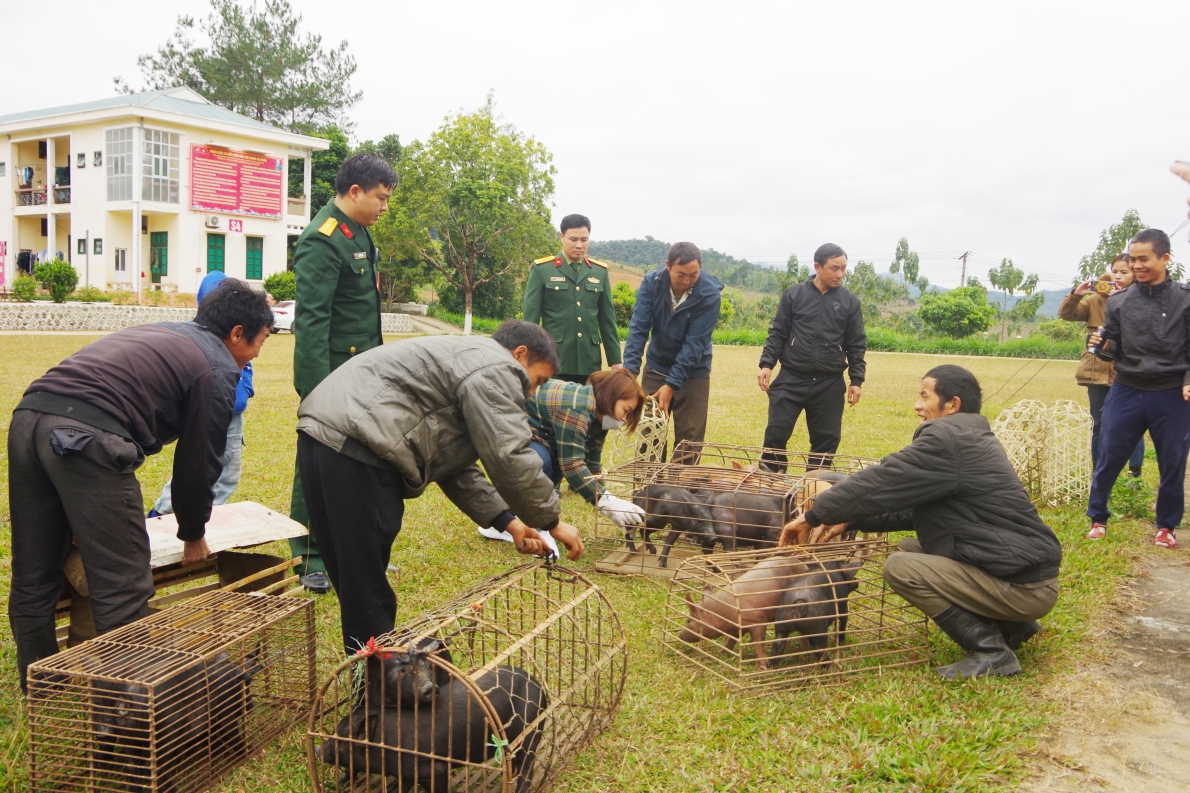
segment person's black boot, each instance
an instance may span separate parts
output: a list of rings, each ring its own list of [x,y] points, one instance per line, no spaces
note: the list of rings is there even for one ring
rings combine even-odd
[[[325,594],[331,591],[331,582],[325,572],[319,571],[313,571],[299,577],[299,582],[305,589],[315,594]]]
[[[946,679],[973,678],[989,675],[1011,676],[1020,673],[1021,669],[1018,659],[1008,646],[999,628],[991,620],[952,605],[933,618],[938,626],[968,654],[964,659],[957,663],[938,668],[936,672]]]
[[[1016,622],[1000,620],[994,620],[995,624],[999,629],[1008,647],[1015,652],[1023,643],[1031,638],[1041,630],[1041,623],[1037,620],[1026,622]]]

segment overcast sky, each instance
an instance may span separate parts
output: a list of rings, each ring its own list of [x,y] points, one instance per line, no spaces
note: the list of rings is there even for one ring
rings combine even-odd
[[[795,2],[627,3],[434,2],[336,3],[291,0],[309,29],[331,44],[346,38],[359,66],[353,85],[365,94],[354,112],[358,140],[396,132],[404,143],[428,135],[448,113],[478,108],[491,88],[504,119],[547,144],[557,168],[554,220],[574,211],[591,216],[595,239],[653,236],[666,241],[686,240],[754,261],[783,261],[793,251],[806,263],[819,243],[836,241],[852,256],[888,264],[899,236],[907,236],[932,284],[958,285],[958,253],[972,250],[971,271],[981,277],[1005,255],[1052,287],[1068,283],[1080,256],[1094,249],[1100,231],[1134,207],[1149,224],[1171,231],[1186,217],[1188,187],[1167,171],[1172,160],[1190,158],[1190,2],[982,3]],[[180,12],[206,16],[203,0],[143,3],[57,1],[53,3],[0,3],[0,47],[9,54],[0,81],[0,114],[108,97],[115,74],[141,85],[135,58],[166,41]],[[1185,230],[1174,239],[1174,257],[1190,264]]]

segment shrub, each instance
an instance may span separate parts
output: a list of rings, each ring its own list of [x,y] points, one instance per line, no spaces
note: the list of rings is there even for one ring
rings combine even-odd
[[[24,302],[32,302],[36,296],[39,285],[38,280],[25,273],[20,273],[14,281],[12,289],[13,296],[19,301]]]
[[[137,299],[135,293],[129,290],[122,288],[118,288],[111,293],[110,302],[114,305],[133,305],[137,304]]]
[[[264,282],[264,290],[272,295],[278,302],[296,299],[296,280],[294,271],[287,270],[270,275]]]
[[[1060,319],[1048,319],[1041,322],[1037,330],[1039,334],[1056,341],[1069,341],[1083,338],[1086,332],[1086,327],[1084,323],[1067,321]]]
[[[81,302],[92,302],[103,301],[106,299],[103,291],[97,287],[92,285],[88,285],[81,288],[76,291],[74,296]]]
[[[171,294],[171,305],[179,307],[194,307],[198,306],[196,293],[179,293]]]
[[[145,304],[156,307],[168,306],[170,303],[170,297],[168,293],[160,290],[150,290],[143,293],[142,297]]]
[[[635,307],[636,294],[632,287],[626,282],[619,282],[612,288],[612,302],[614,309],[617,327],[628,327]]]
[[[78,283],[78,274],[71,264],[60,259],[56,259],[47,263],[37,264],[34,269],[34,276],[50,294],[54,302],[61,303],[65,302],[67,296],[74,291]]]
[[[734,303],[729,295],[724,294],[721,298],[721,303],[718,321],[716,327],[722,328],[731,322],[735,314],[735,307]]]
[[[988,304],[986,294],[983,290],[976,287],[960,287],[945,293],[925,293],[921,297],[918,313],[922,320],[928,327],[953,338],[963,338],[988,328],[997,316],[996,308]]]

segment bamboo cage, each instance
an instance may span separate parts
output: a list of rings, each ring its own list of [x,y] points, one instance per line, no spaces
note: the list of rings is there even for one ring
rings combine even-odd
[[[200,595],[33,664],[29,667],[27,711],[30,737],[30,779],[32,791],[144,791],[148,793],[184,793],[207,790],[222,777],[269,744],[308,712],[315,680],[314,607],[310,599],[219,591]]]
[[[626,637],[617,615],[598,587],[579,573],[538,561],[486,580],[454,600],[392,631],[341,664],[317,693],[310,715],[308,737],[309,770],[315,793],[351,791],[496,791],[526,793],[548,790],[582,750],[610,725],[620,701],[626,677]]]
[[[664,459],[668,438],[668,415],[660,409],[656,400],[650,396],[646,398],[641,417],[634,432],[629,432],[623,429],[608,433],[604,446],[602,459],[606,468],[613,468],[632,461],[660,462]]]
[[[1021,400],[1003,410],[991,426],[1032,500],[1055,506],[1077,498],[1084,498],[1089,491],[1092,472],[1090,445],[1093,422],[1088,410],[1080,404],[1069,400],[1058,400],[1049,405],[1035,400]]]
[[[889,589],[881,574],[884,559],[897,550],[884,539],[865,539],[687,558],[676,572],[669,586],[664,623],[664,641],[672,651],[736,691],[761,692],[810,684],[838,685],[857,675],[870,675],[887,669],[928,663],[928,627],[926,617]]]
[[[597,571],[670,577],[686,556],[713,553],[717,546],[724,552],[775,547],[782,525],[811,506],[815,496],[846,476],[879,461],[868,458],[817,454],[732,445],[682,442],[675,450],[675,458],[700,461],[696,464],[635,460],[602,474],[602,485],[615,495],[634,502],[646,512],[645,526],[622,527],[600,512],[596,517],[592,548],[597,555]],[[786,470],[762,470],[762,461],[784,454]]]

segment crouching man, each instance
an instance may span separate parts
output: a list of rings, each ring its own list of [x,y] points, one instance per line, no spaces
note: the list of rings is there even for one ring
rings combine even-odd
[[[970,371],[950,364],[931,369],[924,377],[915,409],[922,422],[910,445],[820,494],[809,511],[784,527],[779,544],[830,539],[848,530],[871,532],[914,531],[917,537],[904,539],[886,562],[882,574],[892,589],[921,610],[969,654],[962,661],[936,670],[948,679],[1017,674],[1021,668],[1013,651],[1042,628],[1037,620],[1051,611],[1059,596],[1057,579],[1062,553],[1057,537],[1040,519],[987,420],[980,413],[982,391]]]
[[[148,615],[148,600],[155,594],[141,488],[135,473],[146,457],[177,440],[173,461],[173,502],[186,564],[198,563],[209,554],[204,535],[220,475],[240,371],[259,354],[274,319],[264,297],[241,281],[229,279],[203,300],[192,323],[165,322],[128,328],[94,341],[31,384],[13,413],[8,435],[9,485],[12,531],[12,580],[8,606],[23,691],[28,665],[57,652],[54,612],[63,587],[63,564],[73,542],[79,549],[89,589],[96,631],[100,635]]]
[[[522,554],[542,555],[546,546],[539,529],[567,548],[571,559],[579,559],[584,549],[575,527],[559,522],[560,500],[530,444],[532,438],[524,407],[530,393],[552,376],[560,365],[556,344],[545,330],[532,323],[508,320],[490,338],[437,336],[403,341],[374,348],[356,356],[326,377],[300,404],[298,426],[298,464],[312,531],[326,564],[328,576],[339,597],[345,650],[349,653],[395,626],[396,599],[385,575],[393,542],[401,529],[405,499],[419,497],[432,482],[475,523],[508,532]],[[491,482],[476,463],[482,462]]]

